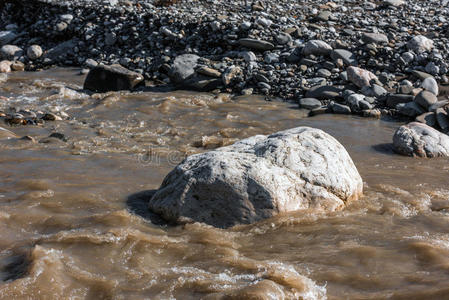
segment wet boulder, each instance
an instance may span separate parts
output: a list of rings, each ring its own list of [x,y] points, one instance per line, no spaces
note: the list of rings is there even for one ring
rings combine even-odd
[[[417,122],[413,122],[406,125],[401,126],[395,133],[393,137],[393,144],[395,151],[403,155],[432,158],[433,157],[449,156],[449,136],[425,124]]]
[[[360,197],[363,187],[362,180],[353,162],[343,146],[331,136],[320,130],[307,127],[300,127],[268,135],[259,135],[248,138],[226,147],[188,157],[166,176],[160,188],[149,201],[149,209],[169,222],[178,223],[197,221],[202,222],[218,227],[225,228],[239,224],[249,224],[281,213],[305,209],[332,211],[343,208],[347,203]]]
[[[143,76],[139,73],[133,72],[125,68],[120,65],[98,65],[98,66],[89,71],[84,83],[84,89],[89,90],[96,92],[121,91],[119,90],[131,90],[144,80]]]

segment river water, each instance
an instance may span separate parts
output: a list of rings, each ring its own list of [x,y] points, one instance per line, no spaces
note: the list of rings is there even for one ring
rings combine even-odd
[[[0,87],[0,111],[10,107],[46,111],[65,111],[70,117],[66,120],[46,123],[42,126],[4,126],[20,136],[28,135],[43,143],[12,138],[0,140],[0,298],[5,299],[382,299],[449,299],[449,159],[415,159],[394,154],[391,149],[391,137],[401,123],[348,116],[323,115],[307,119],[293,104],[266,101],[257,97],[239,97],[230,99],[229,95],[197,94],[189,92],[146,92],[88,96],[79,92],[84,78],[75,69],[58,69],[37,73],[13,73]],[[298,126],[319,127],[337,138],[348,150],[364,180],[364,197],[340,212],[324,214],[305,211],[286,214],[251,225],[239,226],[224,230],[197,223],[174,227],[161,226],[146,209],[145,197],[158,187],[167,173],[187,155],[212,149],[255,134],[266,134]],[[68,142],[46,138],[53,132],[64,133]]]

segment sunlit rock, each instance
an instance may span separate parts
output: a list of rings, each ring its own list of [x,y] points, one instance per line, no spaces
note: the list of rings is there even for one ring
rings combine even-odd
[[[158,190],[149,202],[149,208],[163,217],[167,221],[177,223],[197,221],[224,228],[239,224],[247,224],[285,212],[307,209],[322,209],[330,212],[342,208],[350,201],[358,199],[362,192],[362,180],[350,157],[342,145],[331,136],[320,130],[307,127],[300,127],[268,135],[257,135],[228,146],[204,153],[190,156],[169,173]]]

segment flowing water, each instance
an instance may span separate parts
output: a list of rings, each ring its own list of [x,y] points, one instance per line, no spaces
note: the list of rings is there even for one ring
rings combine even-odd
[[[239,97],[230,99],[229,95],[198,94],[187,92],[158,93],[153,91],[89,96],[79,92],[83,79],[78,70],[59,69],[37,73],[14,73],[0,87],[0,111],[10,107],[46,111],[65,111],[70,117],[66,120],[46,123],[42,126],[5,126],[19,136],[29,135],[44,143],[12,138],[0,141],[0,298],[5,299],[382,299],[449,299],[449,159],[417,159],[396,155],[391,150],[391,136],[400,123],[349,116],[323,115],[307,119],[292,104],[266,101],[257,97]],[[159,185],[166,174],[186,155],[215,148],[255,134],[266,134],[298,126],[311,126],[323,129],[335,137],[347,148],[364,180],[365,188],[364,197],[340,212],[324,214],[305,211],[286,214],[254,224],[223,230],[198,223],[174,227],[161,226],[146,209],[145,200]],[[68,142],[46,138],[52,132],[64,133]]]

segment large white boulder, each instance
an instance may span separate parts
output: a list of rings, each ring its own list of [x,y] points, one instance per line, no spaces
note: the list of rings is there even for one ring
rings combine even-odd
[[[333,137],[320,130],[307,127],[300,127],[268,135],[259,135],[240,141],[230,146],[219,148],[213,151],[194,155],[187,158],[167,175],[159,189],[149,201],[149,209],[161,215],[165,220],[176,223],[198,221],[224,228],[239,224],[248,224],[280,213],[304,209],[320,209],[331,211],[343,208],[348,201],[357,200],[362,193],[363,185],[362,180],[353,162],[344,147]]]
[[[401,154],[409,156],[427,157],[431,158],[434,157],[449,156],[449,136],[425,124],[417,122],[413,122],[406,125],[401,126],[395,133],[393,137],[393,144],[395,151]]]

